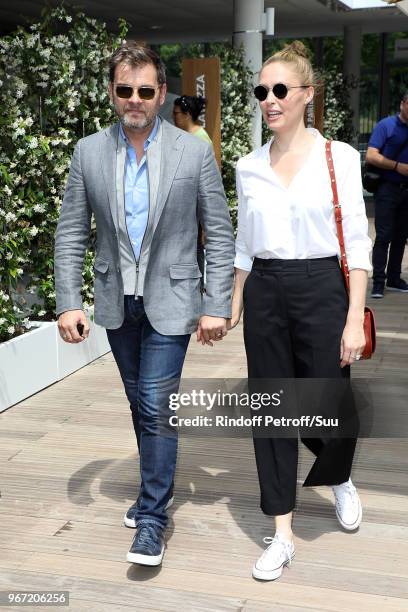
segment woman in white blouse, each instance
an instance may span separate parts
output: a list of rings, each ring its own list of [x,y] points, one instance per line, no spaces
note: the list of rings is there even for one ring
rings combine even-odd
[[[349,378],[351,364],[360,358],[364,344],[363,317],[371,244],[362,191],[359,153],[348,144],[333,141],[332,151],[342,211],[345,242],[350,274],[350,300],[347,296],[338,259],[340,252],[333,210],[331,184],[325,156],[325,140],[317,130],[306,128],[304,122],[305,107],[313,99],[315,78],[304,44],[295,41],[267,60],[263,66],[255,92],[265,121],[274,134],[269,142],[237,162],[238,223],[235,266],[236,270],[231,328],[237,325],[244,307],[244,333],[249,379],[296,378]],[[270,581],[278,578],[294,556],[292,513],[295,506],[298,450],[297,438],[258,438],[254,436],[255,453],[261,492],[261,508],[265,514],[275,516],[275,535],[264,539],[269,545],[253,566],[253,577]],[[317,456],[315,462],[303,486],[329,485],[333,487],[336,515],[343,528],[350,531],[357,529],[362,517],[361,502],[350,478],[356,439],[336,439],[302,438],[302,442]]]

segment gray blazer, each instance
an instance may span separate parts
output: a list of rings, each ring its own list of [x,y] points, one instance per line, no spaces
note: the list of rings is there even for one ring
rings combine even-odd
[[[149,239],[144,241],[140,259],[139,284],[137,288],[143,296],[145,310],[150,323],[160,334],[173,335],[192,333],[196,328],[199,317],[203,314],[227,318],[231,317],[231,302],[234,250],[233,233],[220,174],[210,145],[162,120],[158,134],[147,149],[150,206],[149,217],[152,221]],[[109,329],[120,328],[124,318],[124,294],[120,263],[118,220],[118,206],[124,206],[123,191],[118,195],[117,185],[123,184],[123,164],[116,164],[119,138],[119,123],[109,128],[80,140],[75,147],[56,234],[55,251],[55,273],[57,313],[82,308],[81,290],[83,261],[91,226],[91,216],[95,217],[97,240],[95,267],[95,322]],[[197,237],[199,220],[204,228],[206,239],[206,293],[201,292],[201,274],[197,261]]]

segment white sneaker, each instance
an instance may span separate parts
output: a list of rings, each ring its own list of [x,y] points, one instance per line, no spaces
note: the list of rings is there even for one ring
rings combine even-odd
[[[295,550],[293,542],[285,539],[279,534],[276,534],[274,538],[269,537],[265,537],[263,541],[267,544],[269,544],[268,548],[264,551],[253,567],[252,573],[253,577],[262,580],[274,580],[280,577],[283,571],[283,567],[288,564],[290,565],[292,560],[295,555]]]
[[[335,498],[335,505],[336,515],[340,524],[345,530],[352,531],[358,528],[362,519],[362,508],[360,499],[356,489],[350,479],[346,482],[332,487]]]

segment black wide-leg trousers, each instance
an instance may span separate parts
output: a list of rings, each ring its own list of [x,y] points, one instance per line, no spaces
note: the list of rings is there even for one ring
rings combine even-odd
[[[340,346],[348,309],[348,299],[338,259],[334,257],[304,260],[254,259],[253,266],[244,286],[244,335],[249,379],[288,378],[350,378],[350,367],[340,368]],[[296,501],[298,438],[254,438],[255,454],[261,493],[261,508],[265,514],[276,516],[286,514],[294,509]],[[303,486],[334,485],[347,481],[350,475],[356,443],[356,438],[301,438],[302,442],[315,454],[316,458]]]

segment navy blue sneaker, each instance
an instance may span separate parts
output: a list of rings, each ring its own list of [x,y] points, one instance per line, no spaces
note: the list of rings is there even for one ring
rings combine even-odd
[[[391,290],[392,291],[396,291],[401,292],[408,293],[408,286],[407,282],[400,278],[401,279],[399,279],[395,281],[387,281],[387,289]]]
[[[135,503],[129,508],[124,517],[124,526],[135,529],[136,527],[136,522],[135,518],[137,511],[139,507],[140,496]],[[167,510],[173,505],[174,501],[174,497],[172,494],[164,509]]]
[[[384,297],[384,284],[382,283],[374,283],[373,286],[371,293],[371,298],[373,298],[380,299]]]
[[[138,527],[129,551],[127,554],[127,562],[132,563],[149,566],[157,566],[161,564],[165,549],[164,540],[163,529],[156,524],[146,523],[141,523]]]

